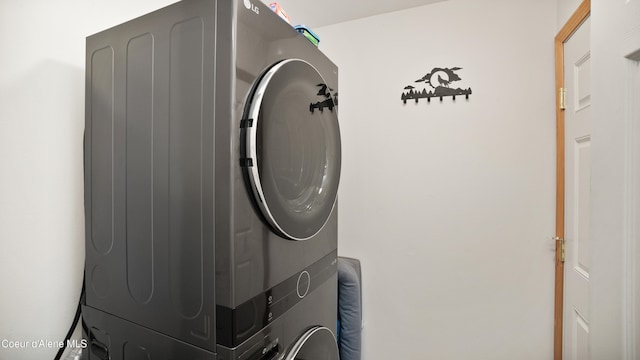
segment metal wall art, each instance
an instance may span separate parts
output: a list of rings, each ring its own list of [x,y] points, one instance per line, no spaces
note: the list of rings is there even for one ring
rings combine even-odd
[[[451,83],[462,80],[456,71],[463,69],[459,67],[447,68],[440,68],[436,67],[420,79],[414,81],[415,83],[419,83],[423,82],[431,87],[428,92],[426,86],[421,90],[411,85],[406,86],[401,96],[401,100],[406,104],[407,100],[414,99],[416,103],[422,98],[426,98],[429,103],[432,97],[439,97],[441,102],[443,97],[450,96],[455,100],[456,96],[464,96],[467,100],[472,93],[471,88],[464,89],[458,88],[451,88]]]

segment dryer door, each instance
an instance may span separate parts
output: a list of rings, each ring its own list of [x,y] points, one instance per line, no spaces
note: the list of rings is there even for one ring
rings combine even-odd
[[[301,336],[282,360],[339,360],[339,354],[336,340],[332,332],[326,327],[317,326],[308,330],[306,333]]]
[[[327,222],[333,210],[336,200],[341,167],[341,146],[335,96],[333,91],[314,66],[303,60],[289,59],[275,64],[262,75],[253,87],[246,105],[242,122],[241,151],[241,163],[245,170],[247,184],[264,218],[279,235],[292,240],[307,240],[317,234]]]

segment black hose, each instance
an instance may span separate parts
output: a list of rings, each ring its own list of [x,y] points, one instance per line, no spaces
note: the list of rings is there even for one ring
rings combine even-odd
[[[59,350],[54,359],[55,360],[60,360],[75,329],[78,323],[81,316],[81,311],[82,299],[85,291],[84,280],[83,278],[83,284],[75,316],[72,324],[64,340],[64,344]]]

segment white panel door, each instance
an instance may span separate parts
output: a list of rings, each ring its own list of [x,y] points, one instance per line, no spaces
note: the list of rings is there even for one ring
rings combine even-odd
[[[592,129],[594,144],[592,155],[592,191],[594,195],[591,200],[591,258],[592,268],[590,280],[590,351],[593,359],[640,360],[640,89],[640,0],[590,0],[594,16],[591,23],[592,71],[593,122]]]
[[[566,245],[565,262],[563,341],[563,360],[589,360],[589,286],[590,264],[589,250],[590,234],[591,141],[591,98],[590,17],[584,22],[567,41],[564,46],[565,87],[566,91],[565,132],[565,238]]]

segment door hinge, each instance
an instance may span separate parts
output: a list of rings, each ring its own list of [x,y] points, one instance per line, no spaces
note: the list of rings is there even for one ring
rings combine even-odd
[[[560,110],[565,110],[566,108],[566,89],[564,88],[560,88],[559,91],[559,106]]]
[[[565,261],[565,239],[559,237],[555,237],[554,240],[556,240],[556,248],[559,247],[560,247],[560,258],[559,260],[564,263]]]

